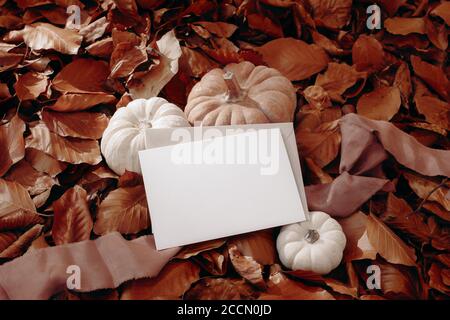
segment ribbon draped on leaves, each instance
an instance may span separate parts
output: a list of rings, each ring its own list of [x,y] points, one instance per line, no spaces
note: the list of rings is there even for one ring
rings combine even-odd
[[[424,175],[431,176],[441,175],[450,177],[450,151],[428,148],[420,143],[414,138],[396,127],[391,122],[371,120],[352,113],[341,118],[339,122],[342,138],[341,146],[340,175],[332,183],[307,186],[306,191],[309,209],[324,211],[335,217],[343,217],[351,215],[365,202],[381,189],[391,191],[389,180],[385,179],[381,167],[382,162],[387,159],[389,153],[401,164],[408,168]]]
[[[78,292],[88,292],[100,289],[115,288],[125,281],[141,278],[156,276],[168,261],[178,252],[179,248],[173,248],[161,251],[156,250],[153,236],[143,236],[131,241],[127,241],[118,232],[113,232],[94,240],[90,240],[64,245],[40,249],[26,254],[10,262],[0,266],[0,300],[9,299],[19,300],[28,299],[49,299],[53,294],[63,291],[66,287],[67,280],[71,274],[67,272],[69,266],[78,266],[80,271],[80,278],[81,286]]]

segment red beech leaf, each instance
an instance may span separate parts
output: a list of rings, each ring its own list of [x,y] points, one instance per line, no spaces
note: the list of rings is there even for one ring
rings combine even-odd
[[[265,289],[265,282],[262,275],[263,270],[262,265],[257,262],[251,257],[242,255],[237,248],[235,244],[228,247],[228,250],[231,262],[233,264],[234,268],[240,275],[251,283],[260,288]]]
[[[47,154],[37,149],[27,148],[25,151],[25,158],[28,163],[30,163],[33,168],[40,172],[44,172],[48,174],[52,177],[54,177],[66,169],[67,164],[59,161]]]
[[[18,80],[14,86],[16,93],[17,97],[22,101],[26,100],[35,99],[45,92],[47,88],[48,84],[48,77],[42,74],[35,72],[29,72],[21,76],[19,76]]]
[[[52,230],[52,235],[56,245],[71,243],[90,239],[90,234],[92,230],[93,224],[87,201],[87,194],[85,190],[79,186],[75,186],[63,194],[63,196],[53,203],[54,219]]]
[[[192,244],[184,247],[180,251],[176,256],[176,258],[181,259],[188,259],[197,255],[200,253],[214,249],[216,249],[224,245],[226,241],[225,239],[217,239],[215,240],[211,240],[209,241]]]
[[[376,120],[382,120],[389,121],[399,110],[401,105],[401,101],[400,90],[396,87],[381,87],[371,92],[363,95],[358,101],[356,108],[358,113],[368,118]]]
[[[16,115],[6,124],[0,125],[0,176],[3,176],[9,169],[12,165],[16,163],[24,157],[25,153],[25,142],[23,136],[25,129],[25,125],[23,121]]]
[[[20,236],[17,240],[10,245],[0,253],[0,258],[14,258],[19,256],[23,254],[32,242],[39,236],[42,231],[43,227],[42,225],[35,225],[27,231]]]
[[[270,265],[274,263],[277,259],[276,251],[273,236],[273,231],[274,230],[270,229],[249,233],[233,237],[228,241],[229,245],[235,245],[241,254],[246,256],[251,257],[257,262],[263,265]]]
[[[385,61],[385,55],[381,43],[373,37],[365,35],[361,35],[356,41],[353,46],[352,51],[352,57],[353,63],[358,71],[366,71],[371,73],[379,71],[383,68]]]

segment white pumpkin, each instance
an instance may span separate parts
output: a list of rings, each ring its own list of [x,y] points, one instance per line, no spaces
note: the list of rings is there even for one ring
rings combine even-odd
[[[339,223],[324,212],[317,211],[309,213],[309,220],[299,223],[283,226],[277,239],[277,250],[281,261],[284,266],[292,270],[298,270],[311,271],[320,274],[327,274],[340,264],[346,244],[346,238]]]
[[[162,98],[156,97],[148,99],[139,99],[132,101],[126,106],[117,110],[110,120],[108,126],[104,132],[101,143],[101,150],[109,167],[118,174],[122,175],[126,170],[141,173],[138,157],[138,151],[145,149],[145,129],[150,128],[190,127],[190,125],[185,116],[183,111],[178,107]]]

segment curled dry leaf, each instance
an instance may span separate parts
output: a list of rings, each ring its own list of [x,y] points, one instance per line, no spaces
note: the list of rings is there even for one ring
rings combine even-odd
[[[400,91],[402,99],[403,102],[407,105],[412,92],[412,87],[410,71],[408,65],[405,63],[401,63],[399,67],[396,72],[394,81],[393,86],[398,87]]]
[[[23,254],[31,243],[41,234],[44,225],[35,225],[23,234],[7,248],[0,253],[0,258],[14,258],[19,256]]]
[[[17,96],[21,101],[28,100],[36,99],[40,95],[46,91],[48,84],[48,79],[46,75],[32,71],[20,76],[14,86]]]
[[[219,65],[198,51],[183,46],[181,47],[182,51],[182,55],[180,59],[180,69],[189,74],[195,77],[201,77],[209,71],[217,67]]]
[[[296,138],[299,151],[302,156],[311,158],[318,166],[322,168],[327,165],[336,158],[340,149],[341,135],[339,130],[338,121],[332,121],[334,122],[325,123],[321,125],[312,132],[300,130],[296,130]]]
[[[256,294],[252,288],[242,279],[218,278],[204,278],[199,281],[185,294],[184,299],[191,300],[231,300],[254,299]]]
[[[110,76],[112,78],[117,78],[126,77],[133,73],[134,70],[141,64],[147,61],[146,41],[145,37],[141,38],[130,32],[122,32],[114,30],[112,36],[114,47],[111,55],[110,66],[111,71]]]
[[[335,300],[333,296],[326,290],[320,287],[311,287],[290,279],[285,275],[282,272],[278,265],[273,265],[271,268],[271,273],[267,285],[267,290],[260,295],[259,299],[264,300]]]
[[[42,120],[51,131],[61,136],[66,137],[66,136],[78,138],[97,139],[101,138],[103,133],[107,126],[109,121],[105,114],[101,113],[85,112],[61,113],[48,110],[43,110],[41,114]]]
[[[450,26],[450,2],[448,1],[442,1],[439,5],[434,8],[431,12],[432,15],[438,16],[443,19],[448,26]]]
[[[417,299],[420,297],[419,290],[418,285],[419,287],[418,281],[414,279],[416,278],[411,274],[411,270],[402,266],[397,266],[392,264],[382,263],[376,263],[380,267],[381,275],[381,289],[386,296],[391,297],[400,297],[411,299]]]
[[[273,230],[271,229],[264,230],[236,236],[228,240],[229,245],[235,245],[241,254],[245,256],[251,257],[257,262],[263,265],[269,265],[273,264],[277,260],[277,256],[273,236]]]
[[[6,124],[0,125],[0,176],[2,176],[8,171],[11,166],[19,161],[24,157],[25,153],[25,142],[23,136],[25,129],[25,123],[20,119],[18,115],[16,115]]]
[[[93,56],[104,58],[108,58],[112,53],[113,49],[113,42],[112,37],[108,37],[106,38],[93,43],[87,47],[85,48],[87,52]]]
[[[417,258],[415,254],[414,249],[405,244],[402,239],[398,236],[373,214],[370,214],[367,219],[367,235],[371,244],[384,259],[391,263],[409,266],[416,266],[416,262]]]
[[[373,37],[365,35],[361,35],[355,42],[352,48],[352,59],[353,63],[358,71],[366,71],[370,73],[379,71],[383,68],[385,60],[385,56],[382,44],[378,40]]]
[[[411,188],[420,198],[438,202],[441,205],[448,211],[450,211],[450,199],[449,195],[450,189],[444,185],[440,185],[435,182],[417,174],[405,172],[403,175],[407,180]]]
[[[308,44],[304,41],[291,38],[281,38],[268,42],[260,47],[254,49],[263,56],[263,60],[267,63],[269,67],[275,68],[290,80],[302,80],[308,78],[324,69],[328,65],[329,59],[325,51],[315,44]]]
[[[358,114],[362,115],[368,118],[376,120],[383,120],[388,121],[399,111],[401,104],[401,99],[400,90],[396,87],[380,87],[369,93],[362,95],[357,104],[357,110]]]
[[[392,18],[389,18],[384,21],[384,25],[387,31],[393,34],[400,35],[405,35],[413,33],[422,34],[426,34],[425,19],[423,18],[411,18],[396,17]]]
[[[167,264],[157,277],[146,279],[135,280],[125,285],[121,297],[122,300],[144,300],[167,299],[178,299],[189,289],[191,285],[199,279],[200,268],[190,261],[172,261]]]
[[[251,257],[242,255],[237,248],[235,244],[228,247],[228,251],[231,262],[234,268],[243,278],[247,280],[251,283],[259,288],[265,289],[265,282],[262,275],[263,270],[262,266]]]
[[[52,49],[65,54],[69,54],[73,55],[78,53],[83,37],[73,30],[67,29],[63,29],[56,27],[51,24],[39,22],[30,25],[26,25],[24,29],[19,31],[11,31],[7,36],[5,40],[11,40],[15,42],[24,41],[28,47],[29,47],[33,50]]]
[[[429,283],[430,287],[443,293],[444,294],[450,294],[450,286],[449,269],[445,269],[438,264],[437,263],[433,263],[428,271],[428,275],[430,279]]]
[[[147,99],[158,95],[159,93],[178,71],[178,60],[182,54],[181,48],[178,39],[176,38],[174,30],[172,30],[164,35],[161,39],[156,42],[160,54],[159,59],[159,65],[152,65],[149,70],[143,73],[139,72],[136,72],[128,83],[128,87],[132,96],[134,99],[143,98]]]
[[[284,36],[282,28],[280,24],[274,21],[266,16],[256,13],[252,13],[254,14],[250,14],[245,18],[247,18],[249,27],[252,29],[260,31],[272,37],[276,38],[280,38]]]
[[[220,276],[224,275],[227,271],[228,263],[228,258],[229,256],[226,247],[216,250],[212,250],[204,251],[197,255],[193,257],[193,261],[194,261],[203,269],[211,275]]]
[[[11,232],[2,232],[4,233],[0,233],[0,253],[10,246],[13,243],[17,240],[17,236],[15,233]]]
[[[436,97],[432,96],[416,96],[414,99],[415,105],[419,113],[425,116],[426,121],[430,123],[438,126],[447,130],[450,130],[450,104]]]
[[[96,140],[89,140],[74,138],[64,138],[50,131],[45,125],[41,123],[31,128],[31,136],[27,137],[26,142],[26,148],[33,148],[41,151],[49,155],[58,160],[71,163],[73,164],[86,163],[94,165],[98,163],[102,160],[98,143]]]
[[[64,94],[60,96],[57,100],[54,105],[49,106],[48,108],[57,111],[64,112],[81,111],[92,107],[93,106],[101,104],[112,104],[116,102],[116,98],[112,95],[108,94],[80,94],[76,93],[74,94]]]
[[[374,260],[376,257],[377,251],[371,244],[368,237],[367,232],[367,215],[359,211],[346,218],[338,220],[346,236],[347,241],[345,250],[343,260],[349,262],[355,260],[369,259]]]
[[[352,67],[344,63],[338,64],[339,63],[329,62],[328,68],[324,74],[319,74],[316,79],[315,85],[320,86],[327,91],[331,99],[342,103],[344,100],[342,96],[348,89],[354,86],[357,82],[361,82],[359,91],[364,87],[365,82],[367,74],[364,72],[358,72]]]
[[[115,231],[125,234],[136,233],[149,227],[150,225],[150,221],[144,187],[143,185],[138,185],[138,186],[126,188],[120,188],[113,191],[106,197],[100,205],[98,210],[97,219],[94,226],[94,231],[96,234],[103,235],[110,232]]]
[[[87,192],[81,187],[77,185],[68,190],[57,200],[53,202],[54,220],[52,228],[52,234],[54,242],[58,245],[88,240],[92,231],[93,223],[87,201]]]
[[[67,165],[66,163],[57,160],[45,153],[39,150],[31,148],[27,148],[25,151],[25,158],[28,163],[36,170],[40,172],[44,172],[48,174],[52,177],[54,177],[66,169]]]
[[[118,184],[119,187],[132,187],[143,184],[143,178],[140,174],[126,170],[125,169],[125,173],[121,176],[120,176]],[[112,176],[107,176],[108,178]]]
[[[3,179],[0,179],[0,220],[10,215],[17,214],[25,215],[26,214],[32,215],[36,215],[36,209],[33,202],[30,197],[26,189],[21,185],[13,181],[7,181]]]
[[[16,67],[22,60],[24,56],[22,54],[5,52],[0,50],[0,72],[3,72]]]

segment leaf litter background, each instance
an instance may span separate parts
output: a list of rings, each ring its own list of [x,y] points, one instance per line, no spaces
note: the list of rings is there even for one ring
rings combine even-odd
[[[354,112],[372,119],[389,121],[427,146],[446,150],[450,148],[448,133],[450,126],[448,47],[448,27],[450,23],[450,1],[377,0],[383,11],[383,29],[371,31],[366,28],[366,9],[373,1],[329,0],[240,0],[214,1],[109,0],[105,1],[51,0],[2,0],[0,4],[0,76],[0,264],[33,250],[95,238],[112,231],[118,231],[129,239],[152,232],[141,176],[130,172],[118,177],[105,164],[99,151],[99,141],[111,115],[133,99],[160,95],[183,108],[191,88],[208,70],[228,63],[246,60],[276,68],[292,81],[297,89],[298,102],[295,123],[303,173],[307,185],[329,183],[339,175],[340,132],[333,123],[345,114]],[[395,186],[395,192],[379,192],[351,216],[339,220],[349,241],[341,265],[327,276],[284,270],[279,264],[274,243],[278,230],[269,230],[187,246],[155,278],[130,281],[115,289],[82,294],[68,291],[55,295],[56,299],[444,299],[450,295],[450,181],[445,177],[423,177],[390,159],[384,163],[384,172]],[[372,264],[381,267],[382,290],[368,290],[366,267]],[[81,8],[81,29],[71,29],[65,9],[73,3]]]

